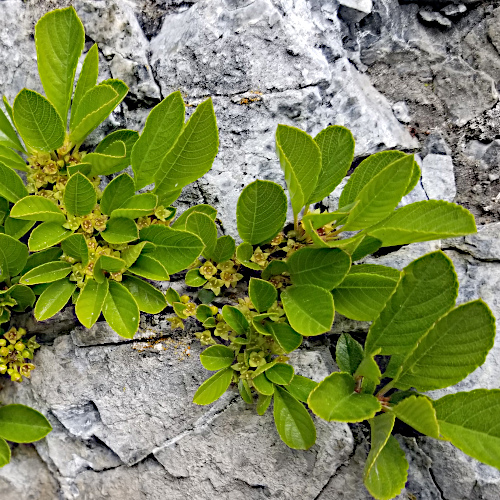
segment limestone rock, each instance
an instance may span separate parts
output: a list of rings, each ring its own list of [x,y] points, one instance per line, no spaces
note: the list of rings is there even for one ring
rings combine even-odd
[[[452,157],[438,154],[428,154],[424,159],[422,163],[422,185],[429,199],[439,199],[451,202],[454,200],[456,193],[454,170]]]

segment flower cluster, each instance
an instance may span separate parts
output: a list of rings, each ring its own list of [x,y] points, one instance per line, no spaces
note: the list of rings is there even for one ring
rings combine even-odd
[[[23,377],[30,378],[31,372],[36,367],[31,361],[33,358],[35,349],[39,348],[40,346],[33,337],[26,341],[22,339],[27,333],[25,329],[13,327],[3,335],[4,339],[0,339],[0,374],[6,374],[10,377],[12,381],[21,382]]]

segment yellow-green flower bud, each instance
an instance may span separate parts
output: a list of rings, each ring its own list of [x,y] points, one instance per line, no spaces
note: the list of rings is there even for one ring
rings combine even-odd
[[[26,346],[21,342],[19,342],[15,344],[15,348],[18,352],[22,352],[25,348]]]

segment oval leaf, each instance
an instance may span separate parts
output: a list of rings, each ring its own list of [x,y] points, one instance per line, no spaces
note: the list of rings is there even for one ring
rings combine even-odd
[[[0,234],[0,278],[2,281],[13,276],[16,276],[24,267],[28,258],[28,247],[16,239],[5,234]]]
[[[214,345],[204,350],[200,356],[200,360],[203,366],[208,370],[215,371],[223,369],[229,367],[233,362],[235,358],[235,352],[231,349],[223,345]]]
[[[127,276],[122,283],[125,286],[135,299],[141,311],[151,314],[159,314],[167,305],[167,304],[164,294],[152,285],[139,278]]]
[[[91,279],[86,282],[77,299],[75,307],[75,312],[79,321],[87,328],[91,328],[99,318],[104,302],[108,292],[108,280],[106,279],[99,283],[92,279]]]
[[[208,405],[220,398],[225,393],[232,381],[234,371],[229,367],[218,372],[208,379],[199,387],[194,396],[193,402],[199,405]]]
[[[271,283],[257,278],[251,278],[249,285],[249,296],[254,306],[259,313],[267,311],[277,299],[277,290]]]
[[[131,242],[139,238],[139,234],[137,225],[133,220],[126,218],[114,218],[107,221],[106,230],[101,233],[102,238],[107,242],[113,244],[122,244]]]
[[[140,317],[139,309],[137,303],[129,291],[122,285],[110,279],[109,284],[109,290],[103,305],[103,311],[104,317],[113,330],[119,335],[126,338],[133,338],[138,329]]]
[[[272,382],[279,385],[288,385],[292,380],[294,376],[294,370],[292,366],[288,364],[284,363],[276,363],[265,372],[265,376]]]
[[[64,192],[64,204],[67,211],[70,215],[79,216],[83,216],[89,214],[95,207],[97,200],[97,194],[93,184],[82,173],[78,172],[70,177],[66,185]]]
[[[49,152],[57,149],[63,145],[65,134],[65,129],[62,119],[52,104],[44,97],[36,92],[24,88],[15,98],[13,106],[13,114],[16,127],[27,146],[36,151]]]
[[[5,440],[1,438],[0,439],[0,468],[4,466],[10,462],[11,456],[11,451],[9,446]]]
[[[36,319],[39,321],[43,321],[52,317],[66,305],[70,299],[76,288],[76,283],[70,281],[66,278],[52,283],[47,286],[40,296],[35,306],[34,314]]]
[[[61,224],[57,222],[44,222],[36,227],[31,233],[28,242],[29,249],[33,252],[44,250],[58,244],[59,243],[70,236],[73,232],[61,226]]]
[[[281,231],[286,220],[287,202],[286,196],[281,186],[269,181],[256,180],[244,188],[237,202],[237,226],[238,232],[243,241],[255,245],[263,243],[270,240]]]
[[[324,379],[311,393],[308,400],[308,406],[316,415],[325,420],[329,421],[352,422],[359,422],[374,417],[377,412],[381,409],[380,403],[376,397],[370,394],[359,394],[355,392],[355,380],[350,374],[341,372],[334,372]]]
[[[295,252],[287,259],[287,264],[293,284],[298,285],[304,285],[309,284],[318,286],[327,290],[331,290],[342,282],[348,272],[351,265],[351,259],[349,255],[342,250],[337,248],[309,248],[305,247]]]
[[[28,195],[28,192],[20,176],[10,168],[0,161],[0,196],[13,203],[16,203],[20,199]],[[1,157],[0,160],[4,160]]]
[[[286,315],[292,328],[304,336],[318,335],[330,331],[334,317],[334,305],[333,298],[330,292],[314,285],[295,285],[287,288],[281,295],[281,298]]]
[[[21,277],[20,282],[27,285],[32,285],[40,283],[48,283],[60,280],[68,275],[71,271],[72,266],[70,263],[61,261],[56,261],[54,262],[49,262],[32,269]]]
[[[286,445],[293,449],[298,449],[307,450],[316,442],[316,430],[312,419],[305,407],[290,394],[286,391],[278,386],[276,386],[274,396],[274,410],[273,412],[276,428],[281,438]]]
[[[45,417],[40,413],[32,408],[19,404],[10,404],[0,408],[0,437],[9,441],[17,443],[29,443],[40,440],[48,434],[52,429],[51,425]]]
[[[10,216],[18,219],[36,221],[53,221],[62,224],[66,223],[66,218],[57,205],[53,201],[41,196],[27,196],[19,200],[12,208]]]

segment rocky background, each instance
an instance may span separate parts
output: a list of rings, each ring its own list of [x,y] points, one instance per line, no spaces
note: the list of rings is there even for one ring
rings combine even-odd
[[[242,187],[257,178],[284,182],[274,150],[274,132],[278,122],[297,126],[314,135],[330,123],[350,127],[356,139],[356,163],[373,152],[396,148],[417,153],[422,167],[422,181],[405,202],[429,198],[453,200],[472,210],[480,227],[479,234],[456,240],[412,245],[371,260],[401,268],[421,254],[440,247],[454,260],[460,280],[460,301],[482,297],[500,319],[500,222],[500,108],[497,89],[500,84],[500,0],[99,0],[0,0],[0,91],[11,100],[22,87],[41,89],[37,74],[33,36],[35,23],[46,10],[73,4],[86,27],[87,49],[96,41],[100,47],[101,77],[121,78],[130,86],[130,95],[89,141],[92,146],[107,132],[123,127],[141,130],[149,110],[170,92],[180,89],[189,104],[196,105],[209,95],[213,98],[220,131],[220,150],[211,172],[181,195],[179,209],[204,201],[218,207],[222,232],[235,236],[235,205]],[[241,499],[362,500],[371,498],[361,484],[368,437],[366,426],[318,422],[318,444],[306,452],[289,450],[276,435],[271,413],[261,418],[232,392],[207,409],[190,403],[197,387],[208,375],[197,359],[201,348],[191,329],[171,332],[164,315],[145,317],[135,342],[119,338],[100,322],[91,331],[79,327],[70,309],[54,320],[37,324],[29,317],[21,318],[43,345],[35,359],[37,367],[31,382],[14,386],[6,382],[1,393],[2,402],[24,402],[44,411],[55,429],[43,442],[14,448],[12,463],[0,470],[1,500]],[[402,425],[398,437],[410,462],[409,482],[398,499],[492,500],[500,498],[500,471],[474,461],[445,443],[418,436]],[[332,335],[310,341],[293,357],[298,372],[319,380],[335,369],[330,347],[342,330],[363,334],[368,325],[337,319]],[[500,386],[500,346],[498,342],[483,366],[451,391]],[[324,205],[335,207],[337,192]]]

